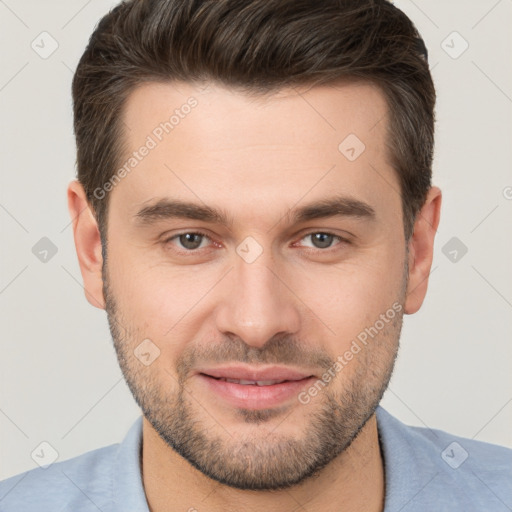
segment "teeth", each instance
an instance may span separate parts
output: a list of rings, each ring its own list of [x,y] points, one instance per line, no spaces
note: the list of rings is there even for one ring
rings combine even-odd
[[[286,381],[282,380],[263,380],[259,381],[239,379],[219,378],[219,380],[244,385],[248,385],[267,386],[277,384],[284,382]]]
[[[285,381],[280,380],[282,381],[262,380],[264,381],[257,381],[257,385],[260,386],[266,386],[280,383]]]

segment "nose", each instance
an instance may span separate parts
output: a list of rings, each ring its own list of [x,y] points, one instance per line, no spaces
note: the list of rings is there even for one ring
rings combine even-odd
[[[298,333],[300,325],[300,311],[298,307],[300,303],[294,294],[289,288],[289,271],[285,275],[265,252],[255,261],[249,264],[241,258],[236,258],[234,267],[229,274],[222,291],[223,299],[217,309],[216,320],[216,328],[224,334],[237,336],[250,346],[257,348],[261,347],[274,336],[278,335]]]

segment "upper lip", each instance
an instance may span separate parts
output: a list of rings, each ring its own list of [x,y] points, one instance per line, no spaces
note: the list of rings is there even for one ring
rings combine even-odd
[[[210,368],[199,369],[197,373],[201,373],[216,378],[223,378],[240,380],[259,381],[270,381],[299,380],[313,376],[312,374],[286,367],[281,366],[253,367],[238,365],[236,366],[222,366]]]

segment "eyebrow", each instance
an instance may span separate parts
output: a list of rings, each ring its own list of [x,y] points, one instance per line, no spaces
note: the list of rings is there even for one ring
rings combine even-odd
[[[145,206],[134,215],[135,222],[141,226],[148,226],[160,220],[165,220],[177,218],[187,219],[219,224],[231,227],[234,219],[223,210],[191,202],[167,198],[162,198],[153,204]],[[346,196],[336,196],[311,203],[301,207],[289,210],[282,218],[286,218],[288,222],[296,224],[312,220],[339,216],[370,220],[375,220],[376,213],[373,207],[361,200]]]

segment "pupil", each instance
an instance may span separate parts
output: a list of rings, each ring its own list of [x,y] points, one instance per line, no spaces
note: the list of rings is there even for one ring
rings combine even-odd
[[[185,248],[190,249],[195,249],[200,246],[201,240],[201,235],[193,233],[185,233],[187,234],[180,235],[180,242]]]
[[[334,235],[330,235],[325,233],[315,233],[313,237],[314,245],[315,245],[320,248],[325,248],[330,246],[332,242],[332,236]]]

